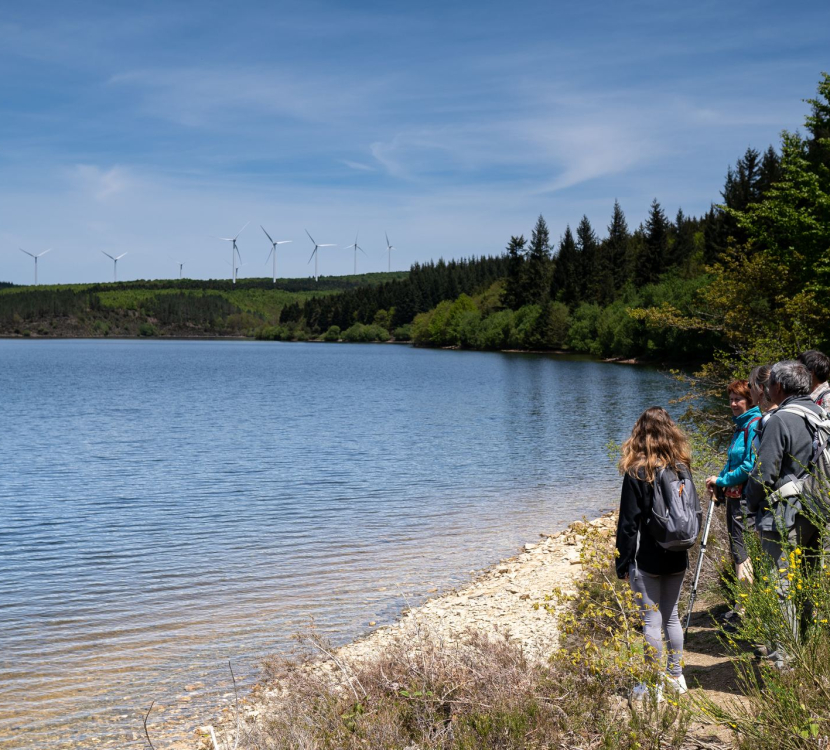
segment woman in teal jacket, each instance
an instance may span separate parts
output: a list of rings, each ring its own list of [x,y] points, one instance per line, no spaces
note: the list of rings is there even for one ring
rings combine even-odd
[[[745,484],[755,464],[756,458],[753,443],[762,414],[758,406],[753,406],[748,381],[736,380],[728,385],[728,396],[733,416],[734,432],[729,446],[726,464],[718,476],[711,476],[705,481],[710,494],[724,495],[726,504],[726,520],[732,556],[738,580],[752,582],[752,567],[744,542],[745,527],[754,525],[746,513],[746,505],[743,497]]]

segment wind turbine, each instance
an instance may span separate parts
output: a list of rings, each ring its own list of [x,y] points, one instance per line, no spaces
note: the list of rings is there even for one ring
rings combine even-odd
[[[20,250],[34,259],[35,286],[38,284],[37,273],[38,262],[38,258],[50,252],[51,248],[44,251],[36,255],[33,254],[20,248]]]
[[[397,249],[389,243],[388,233],[385,232],[388,255],[388,271],[392,272],[391,271],[391,250]]]
[[[117,282],[117,261],[129,253],[126,252],[116,257],[109,254],[102,250],[101,252],[114,261],[114,282]]]
[[[356,235],[355,243],[345,247],[344,249],[354,248],[354,274],[357,275],[357,251],[359,250],[366,255],[365,251],[357,243],[358,236],[359,232]]]
[[[314,249],[308,263],[310,263],[312,258],[315,260],[315,275],[314,273],[315,282],[318,278],[318,249],[322,247],[336,246],[334,243],[322,244],[318,244],[313,238],[307,230],[305,230],[314,245]]]
[[[236,269],[235,260],[238,256],[241,264],[241,257],[236,242],[239,236],[250,223],[249,220],[239,231],[235,237],[231,238],[224,238],[220,237],[220,240],[232,242],[232,254],[231,265],[233,270],[232,273],[232,278],[234,285],[236,282]]]
[[[179,267],[180,275],[180,281],[183,277],[183,270],[184,262],[179,261],[174,258],[173,257],[168,255],[168,258],[173,262]]]
[[[293,241],[274,241],[261,224],[261,227],[263,231],[271,243],[271,251],[266,259],[266,264],[273,254],[273,283],[276,284],[276,247],[281,244],[291,243]]]

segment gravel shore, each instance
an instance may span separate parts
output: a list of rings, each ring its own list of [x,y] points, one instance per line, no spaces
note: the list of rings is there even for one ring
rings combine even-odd
[[[336,662],[348,664],[377,655],[409,629],[421,628],[448,644],[461,643],[465,633],[471,629],[489,633],[497,632],[512,641],[518,642],[530,658],[545,659],[558,645],[558,619],[542,606],[554,588],[566,593],[572,590],[581,572],[580,556],[582,535],[585,525],[612,532],[617,522],[613,514],[607,514],[591,521],[573,523],[563,531],[544,536],[539,543],[525,545],[521,554],[502,561],[477,577],[462,589],[448,592],[407,611],[393,624],[380,628],[332,652],[331,657],[315,662],[311,668],[339,674]],[[266,715],[282,694],[279,683],[262,682],[241,701],[242,722],[251,723]],[[215,726],[216,735],[227,736],[233,733],[234,711],[228,706]],[[214,749],[207,724],[199,729],[200,741],[193,747]]]

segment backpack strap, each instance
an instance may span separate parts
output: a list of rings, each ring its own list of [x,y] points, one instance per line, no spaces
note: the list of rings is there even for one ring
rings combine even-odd
[[[826,416],[816,414],[811,410],[803,406],[796,404],[790,404],[776,410],[778,413],[785,412],[793,413],[803,417],[810,427],[814,429],[826,421]]]

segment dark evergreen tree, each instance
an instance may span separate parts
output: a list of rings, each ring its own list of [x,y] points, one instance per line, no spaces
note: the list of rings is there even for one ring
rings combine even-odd
[[[503,304],[506,308],[515,310],[521,307],[521,302],[524,298],[525,294],[523,286],[525,258],[525,249],[526,241],[522,234],[520,237],[512,236],[507,247],[507,272],[502,299]]]
[[[773,146],[770,146],[764,154],[761,164],[757,184],[757,189],[760,197],[764,196],[769,190],[773,184],[779,181],[781,175],[780,164],[780,159]]]
[[[674,224],[671,228],[672,242],[669,257],[668,265],[681,268],[686,268],[695,250],[695,221],[686,217],[679,207]]]
[[[608,226],[608,237],[603,243],[606,249],[605,256],[612,278],[615,292],[621,290],[630,277],[631,267],[629,256],[629,242],[630,236],[625,216],[618,201],[615,200],[611,221]]]
[[[635,278],[635,283],[638,287],[647,284],[657,282],[665,269],[667,252],[668,236],[668,222],[662,208],[656,198],[652,202],[649,214],[645,224],[644,242],[637,259]]]
[[[560,241],[558,254],[556,258],[555,269],[551,290],[551,295],[571,306],[577,301],[579,292],[578,265],[578,253],[576,243],[569,226],[567,226],[564,234]]]
[[[523,269],[523,284],[524,296],[521,304],[542,304],[548,295],[551,275],[551,259],[549,229],[542,215],[540,215],[532,232],[525,263]]]
[[[576,232],[577,254],[578,259],[577,263],[579,287],[578,301],[595,302],[599,300],[600,292],[599,270],[597,264],[598,239],[586,215],[583,215]]]

